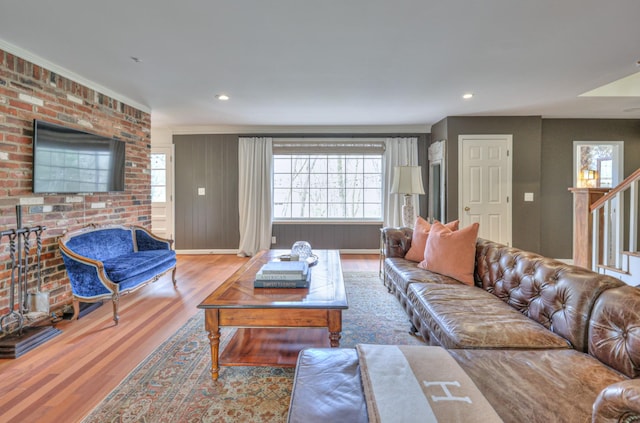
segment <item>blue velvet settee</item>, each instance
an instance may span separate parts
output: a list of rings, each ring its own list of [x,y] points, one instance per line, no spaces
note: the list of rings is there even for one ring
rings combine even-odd
[[[125,294],[156,280],[165,273],[172,269],[172,280],[175,287],[176,255],[172,248],[172,241],[158,237],[143,227],[137,226],[105,225],[103,226],[91,225],[79,230],[69,232],[62,236],[58,242],[70,282],[73,294],[74,319],[78,319],[79,309],[79,302],[95,302],[111,298],[113,305],[113,320],[118,324],[118,304],[120,295]]]

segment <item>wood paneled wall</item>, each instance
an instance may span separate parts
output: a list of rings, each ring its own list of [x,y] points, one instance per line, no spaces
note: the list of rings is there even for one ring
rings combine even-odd
[[[294,242],[302,240],[310,242],[313,249],[339,249],[364,250],[375,249],[379,247],[380,239],[380,230],[382,224],[274,224],[272,230],[272,235],[276,237],[276,243],[271,247],[275,248],[290,249]]]
[[[196,134],[198,135],[174,135],[173,140],[175,147],[175,232],[175,247],[179,250],[237,250],[239,243],[238,194],[238,135]],[[275,224],[272,233],[278,243],[272,245],[273,248],[290,248],[294,241],[303,240],[310,242],[313,248],[327,248],[347,250],[375,250],[379,248],[380,224]],[[426,177],[427,171],[427,143],[430,138],[428,134],[421,134],[419,138],[419,162]],[[427,195],[420,197],[420,205],[421,215],[427,216]],[[394,136],[408,136],[403,134],[386,135],[376,134],[381,137]],[[198,188],[205,188],[205,195],[198,195]],[[346,136],[344,133],[334,136]],[[424,184],[426,189],[427,185],[426,178]]]
[[[175,156],[175,248],[179,250],[191,249],[237,249],[239,244],[238,187],[238,135],[174,135]],[[199,188],[204,189],[204,196],[198,193]]]

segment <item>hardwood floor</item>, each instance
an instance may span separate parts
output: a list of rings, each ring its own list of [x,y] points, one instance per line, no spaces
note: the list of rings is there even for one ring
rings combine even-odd
[[[169,274],[154,283],[120,299],[120,323],[114,327],[111,304],[107,303],[77,321],[62,321],[56,325],[63,333],[19,358],[0,360],[0,422],[39,422],[79,422],[148,355],[199,310],[195,307],[248,259],[231,255],[179,255],[178,260],[177,289],[173,288]],[[378,271],[378,255],[341,255],[343,271]]]

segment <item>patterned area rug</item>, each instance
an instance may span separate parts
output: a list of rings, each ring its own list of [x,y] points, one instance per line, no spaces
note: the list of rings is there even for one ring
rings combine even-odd
[[[210,349],[204,326],[203,312],[200,311],[149,356],[84,419],[83,423],[179,422],[285,422],[287,414],[294,372],[294,368],[260,367],[222,367],[218,383],[212,382],[210,374]],[[377,274],[373,272],[346,272],[344,276],[350,308],[343,312],[343,329],[340,347],[353,347],[359,343],[384,344],[407,344],[422,345],[421,341],[407,333],[410,326],[407,316],[395,297],[388,293]],[[222,328],[221,350],[227,345],[233,334],[233,329]]]

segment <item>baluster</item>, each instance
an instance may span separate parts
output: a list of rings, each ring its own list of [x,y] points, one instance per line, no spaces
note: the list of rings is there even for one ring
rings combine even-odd
[[[629,251],[633,253],[637,252],[638,245],[637,244],[638,220],[639,208],[638,193],[640,181],[636,180],[630,185],[630,206],[629,229]]]
[[[604,215],[603,224],[603,244],[602,261],[605,266],[610,266],[610,247],[611,243],[610,234],[611,221],[610,223],[611,216],[610,205],[610,201],[608,201],[604,204],[603,211]]]
[[[614,230],[612,240],[612,244],[614,263],[616,269],[622,269],[622,265],[621,261],[623,246],[623,239],[624,213],[625,208],[624,205],[624,201],[623,190],[614,197],[615,201],[614,220]]]
[[[591,266],[593,271],[600,273],[599,267],[598,266],[603,263],[600,262],[600,239],[600,223],[601,215],[603,211],[602,208],[596,208],[592,213],[592,228],[593,226],[592,235],[592,264]]]

